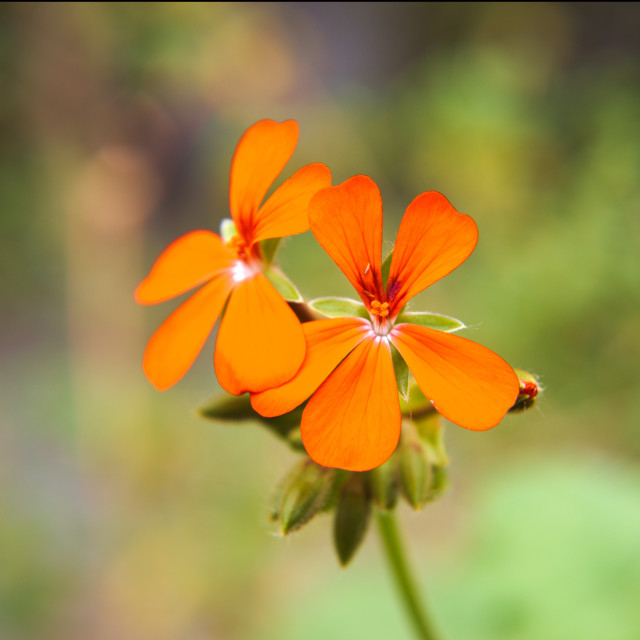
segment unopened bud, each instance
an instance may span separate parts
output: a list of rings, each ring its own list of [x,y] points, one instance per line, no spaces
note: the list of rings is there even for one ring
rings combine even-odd
[[[398,450],[401,487],[404,496],[407,501],[414,509],[419,510],[430,500],[432,477],[432,467],[427,451],[418,434],[415,425],[411,420],[403,420],[402,440]]]
[[[371,503],[367,494],[365,479],[365,474],[353,472],[343,485],[338,498],[334,522],[334,545],[341,565],[346,566],[353,557],[364,539],[370,519]]]
[[[523,370],[516,369],[514,370],[518,377],[520,386],[519,389],[519,394],[513,406],[509,411],[514,412],[521,412],[527,410],[535,404],[537,397],[543,390],[539,382],[535,376]]]
[[[397,502],[399,487],[399,482],[397,464],[397,459],[394,454],[390,459],[380,466],[368,472],[367,477],[370,490],[373,500],[380,509],[386,510],[390,510],[394,508]]]
[[[335,470],[321,466],[309,459],[305,459],[293,469],[289,475],[282,482],[272,500],[270,517],[272,521],[279,523],[281,534],[286,535],[300,528],[326,507],[333,494]]]
[[[445,449],[444,440],[443,418],[435,410],[431,412],[416,415],[413,419],[419,436],[422,442],[427,448],[431,462],[436,466],[445,467],[450,463]]]

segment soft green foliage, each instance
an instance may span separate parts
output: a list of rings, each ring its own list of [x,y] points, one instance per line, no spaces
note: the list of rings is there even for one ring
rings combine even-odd
[[[390,344],[392,359],[398,392],[404,401],[408,403],[409,395],[409,370],[408,366],[396,348]]]
[[[308,304],[311,308],[325,316],[330,317],[360,317],[366,318],[370,317],[363,303],[349,298],[335,297],[324,297],[311,300]]]
[[[448,332],[454,332],[466,327],[461,321],[444,315],[427,312],[405,312],[400,314],[397,319],[397,323],[409,323],[427,327],[433,329]]]
[[[281,270],[273,266],[271,266],[264,270],[264,273],[270,282],[283,297],[285,300],[293,302],[299,302],[303,301],[301,294],[291,280],[283,274]]]
[[[274,261],[275,255],[280,245],[281,238],[269,238],[271,239],[263,240],[260,245],[263,261],[264,260],[265,264],[270,265]]]

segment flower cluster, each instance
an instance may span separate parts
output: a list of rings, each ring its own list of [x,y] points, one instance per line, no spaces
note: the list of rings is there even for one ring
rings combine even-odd
[[[329,169],[318,162],[299,169],[263,202],[266,193],[292,156],[298,139],[298,123],[263,120],[250,127],[240,140],[231,163],[230,208],[233,224],[221,236],[207,230],[195,230],[176,240],[162,253],[134,293],[140,304],[156,304],[199,287],[156,331],[145,350],[143,366],[148,379],[161,391],[181,380],[196,358],[220,315],[213,365],[220,385],[234,396],[249,392],[252,409],[265,418],[288,414],[305,403],[299,421],[302,444],[312,460],[321,467],[363,472],[381,467],[398,447],[403,419],[402,396],[407,394],[409,374],[434,411],[463,428],[482,431],[497,425],[523,393],[519,377],[503,359],[485,347],[452,333],[463,324],[432,313],[406,312],[407,301],[463,263],[477,245],[478,232],[474,219],[457,211],[442,194],[432,191],[420,194],[407,206],[391,256],[382,262],[382,200],[375,182],[360,174],[332,187]],[[309,230],[351,283],[360,300],[326,299],[307,303],[309,321],[301,322],[272,276],[288,281],[272,264],[272,240]],[[533,397],[526,387],[527,401]]]

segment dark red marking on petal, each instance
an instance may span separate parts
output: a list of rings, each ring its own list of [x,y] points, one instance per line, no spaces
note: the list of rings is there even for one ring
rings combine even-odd
[[[401,281],[397,280],[392,284],[388,290],[387,295],[388,300],[391,302],[393,301],[399,290],[401,285]]]

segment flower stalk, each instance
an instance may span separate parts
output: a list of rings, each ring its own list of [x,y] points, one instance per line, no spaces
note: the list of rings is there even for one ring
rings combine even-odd
[[[438,636],[434,630],[428,612],[419,596],[414,579],[410,571],[406,555],[397,525],[394,511],[389,511],[377,509],[376,514],[378,529],[388,563],[394,578],[396,586],[416,632],[416,637],[422,640],[438,640]]]

